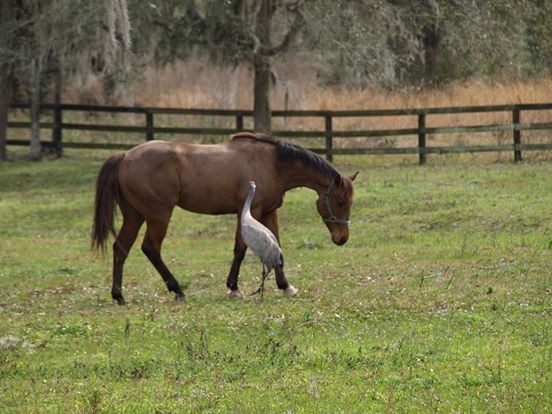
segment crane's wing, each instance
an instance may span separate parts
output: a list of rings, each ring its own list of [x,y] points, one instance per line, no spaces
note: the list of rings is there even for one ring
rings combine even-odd
[[[283,264],[282,256],[282,252],[277,240],[273,233],[266,227],[256,220],[248,220],[242,221],[241,228],[241,234],[245,243],[260,259],[269,269],[274,268],[275,266]]]

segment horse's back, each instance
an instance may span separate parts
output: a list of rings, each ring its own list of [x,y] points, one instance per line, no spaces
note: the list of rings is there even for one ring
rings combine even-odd
[[[229,141],[214,145],[202,145],[163,141],[150,141],[127,151],[120,169],[119,180],[125,197],[129,199],[132,205],[139,204],[155,205],[170,210],[176,205],[194,212],[209,214],[237,213],[247,193],[246,183],[252,180],[263,184],[265,192],[274,185],[273,159],[270,146],[248,142]]]

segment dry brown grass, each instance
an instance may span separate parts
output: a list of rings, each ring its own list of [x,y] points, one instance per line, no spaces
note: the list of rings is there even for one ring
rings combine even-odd
[[[476,80],[449,85],[443,88],[403,92],[397,91],[391,92],[373,88],[324,87],[317,79],[316,70],[299,57],[275,65],[275,81],[271,94],[272,109],[315,109],[338,110],[411,108],[550,102],[552,94],[552,79],[535,79],[524,81],[505,81],[485,82]],[[130,105],[187,108],[252,109],[253,73],[247,65],[223,68],[214,66],[205,60],[197,58],[184,63],[180,62],[161,68],[148,68],[140,80],[114,94],[114,103]],[[412,128],[417,126],[417,117],[409,116],[362,118],[342,118],[334,120],[334,130],[358,130]],[[511,112],[493,113],[432,115],[427,117],[427,127],[471,125],[480,125],[511,122]],[[428,145],[462,145],[510,143],[512,133],[469,134],[429,136]],[[156,125],[188,125],[210,127],[234,127],[234,119],[172,116],[156,116]],[[416,137],[393,137],[382,139],[349,139],[337,140],[336,146],[415,146]],[[324,120],[320,118],[289,118],[275,120],[273,129],[324,130]],[[68,99],[81,102],[84,95],[87,100],[101,103],[101,90],[93,82]],[[522,122],[549,122],[552,117],[550,111],[522,112]],[[524,142],[541,142],[548,139],[548,131],[540,132],[524,132]],[[252,129],[252,120],[246,119],[245,128]]]
[[[275,83],[271,95],[273,109],[373,109],[478,105],[521,103],[549,102],[552,91],[552,79],[536,79],[523,82],[499,81],[491,83],[479,81],[453,84],[441,89],[432,89],[404,92],[388,92],[373,88],[324,87],[317,82],[316,71],[298,58],[275,65]],[[244,65],[235,67],[219,68],[199,59],[184,63],[180,62],[160,69],[154,68],[147,69],[143,78],[133,86],[134,104],[141,105],[180,107],[227,108],[251,109],[253,101],[252,96],[253,75],[250,69]]]

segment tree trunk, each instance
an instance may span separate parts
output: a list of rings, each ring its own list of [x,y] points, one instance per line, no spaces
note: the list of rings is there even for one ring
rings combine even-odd
[[[54,102],[55,106],[54,119],[54,127],[52,130],[52,141],[54,146],[53,150],[58,157],[61,157],[63,152],[62,147],[62,128],[61,130],[62,114],[61,109],[60,109],[62,101],[62,90],[63,80],[62,65],[60,61],[58,61],[55,77],[54,94]]]
[[[2,79],[0,83],[0,162],[7,160],[7,126],[9,106],[10,104],[12,92],[11,82],[8,76],[4,75],[1,75]]]
[[[40,129],[40,74],[41,70],[40,66],[39,58],[34,58],[32,64],[31,109],[31,130],[30,153],[30,160],[40,160],[41,156]]]
[[[270,133],[271,127],[270,92],[270,64],[265,56],[256,56],[254,62],[255,69],[254,74],[254,129],[259,132]]]
[[[7,62],[1,62],[0,65],[0,162],[1,162],[7,159],[7,126],[9,106],[12,98],[12,86],[11,65]],[[16,3],[12,0],[2,0],[0,6],[0,24],[15,19]]]
[[[432,26],[425,29],[423,37],[424,57],[424,79],[426,85],[430,85],[434,84],[436,80],[437,58],[437,54],[439,42],[439,36],[435,27]]]
[[[261,132],[270,133],[271,129],[271,119],[270,100],[269,96],[270,92],[270,83],[271,67],[270,58],[262,53],[259,49],[255,55],[253,63],[254,67],[254,130]],[[256,17],[256,29],[255,34],[260,44],[260,48],[271,48],[271,35],[272,5],[272,0],[261,0],[262,2]]]

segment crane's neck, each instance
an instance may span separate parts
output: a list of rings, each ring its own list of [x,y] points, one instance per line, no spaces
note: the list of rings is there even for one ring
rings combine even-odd
[[[250,212],[252,200],[254,196],[255,192],[255,186],[251,185],[249,191],[248,195],[246,199],[242,210],[241,216],[242,222],[245,217],[250,216],[251,216],[251,212]]]

